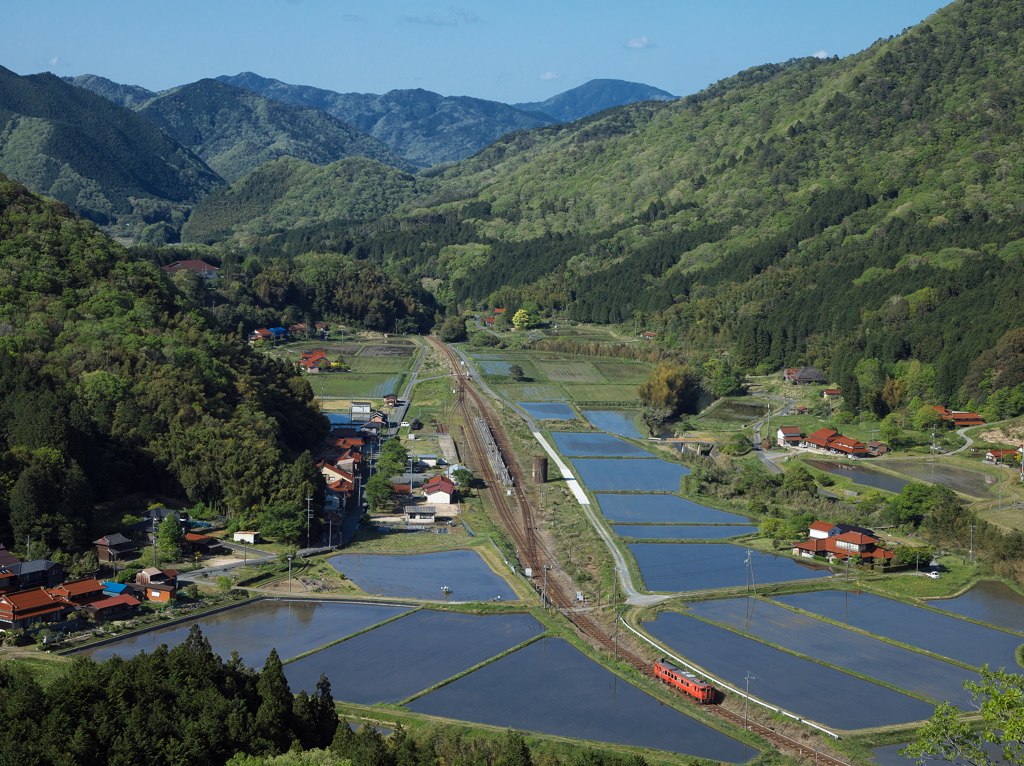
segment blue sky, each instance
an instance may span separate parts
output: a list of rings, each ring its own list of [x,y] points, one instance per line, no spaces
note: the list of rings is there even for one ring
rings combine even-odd
[[[944,5],[940,0],[637,0],[516,0],[499,3],[467,0],[464,6],[426,0],[113,0],[32,0],[6,4],[0,64],[20,74],[50,71],[62,76],[90,73],[158,90],[208,77],[250,71],[290,83],[312,85],[342,92],[383,92],[398,88],[422,88],[448,95],[464,95],[506,102],[539,101],[598,77],[644,82],[682,96],[751,66],[807,55],[849,55],[919,22]]]

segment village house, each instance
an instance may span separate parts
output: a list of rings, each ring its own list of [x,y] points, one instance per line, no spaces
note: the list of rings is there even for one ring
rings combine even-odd
[[[44,559],[37,559],[29,562],[20,562],[0,567],[0,574],[9,575],[0,580],[0,588],[14,592],[38,587],[51,588],[56,586],[63,582],[65,574],[63,565]]]
[[[137,555],[138,546],[122,534],[118,532],[104,536],[94,542],[98,559],[102,563],[110,563],[133,558]]]
[[[13,554],[8,551],[3,544],[0,544],[0,567],[7,566],[5,565],[20,563],[20,560]]]
[[[186,533],[183,546],[183,552],[189,554],[197,554],[205,556],[218,555],[224,553],[224,549],[223,542],[216,538],[204,535],[193,533]]]
[[[940,416],[942,420],[952,422],[955,428],[959,428],[977,425],[984,425],[985,421],[978,413],[962,411],[954,411],[942,406],[937,406],[933,405],[932,407]]]
[[[777,442],[780,447],[799,447],[803,435],[800,428],[796,426],[782,426],[777,431]]]
[[[82,605],[105,599],[103,584],[94,578],[86,578],[67,582],[48,590],[51,594],[59,596],[74,604]]]
[[[809,527],[809,539],[793,545],[792,555],[806,558],[823,557],[834,563],[857,557],[867,563],[886,565],[890,564],[894,558],[893,552],[879,546],[879,539],[868,529],[847,525],[816,521]]]
[[[383,398],[384,405],[387,406],[393,407],[397,406],[399,402],[399,398],[396,394],[392,393],[390,394],[386,394]]]
[[[261,543],[261,534],[257,531],[237,531],[239,532],[234,532],[232,538],[234,542],[243,543],[250,545],[255,545]]]
[[[825,377],[818,368],[811,366],[799,368],[787,368],[784,372],[784,379],[794,384],[803,385],[822,383],[825,381]]]
[[[1003,464],[1009,462],[1016,462],[1019,457],[1019,451],[1016,449],[993,449],[986,452],[985,461],[992,464]]]
[[[128,593],[107,598],[101,601],[94,602],[86,605],[83,609],[99,622],[126,618],[140,605],[140,601]]]
[[[830,453],[852,457],[866,457],[870,455],[867,445],[849,437],[844,436],[831,429],[823,428],[807,436],[799,443],[802,448],[820,449]]]
[[[867,445],[869,452],[873,455],[878,456],[887,454],[889,450],[888,446],[883,442],[876,440],[871,440]]]
[[[73,609],[73,604],[63,597],[50,593],[44,588],[36,588],[15,593],[0,594],[0,629],[25,629],[37,624],[53,622],[59,620],[65,612]]]
[[[841,389],[837,388],[832,388],[823,390],[823,398],[827,400],[830,399],[839,398],[841,395]]]
[[[193,260],[182,260],[176,261],[162,268],[163,273],[174,274],[180,271],[190,271],[197,274],[205,279],[213,279],[218,276],[219,268],[212,265],[202,260],[191,259]]]
[[[445,477],[437,476],[425,483],[421,488],[429,504],[451,504],[455,490],[455,486],[453,481]]]
[[[640,335],[641,338],[648,341],[654,341],[657,337],[657,333],[649,332],[641,332]]]
[[[316,374],[324,370],[330,369],[332,363],[327,357],[324,351],[320,350],[304,351],[296,365],[300,369],[310,374]]]
[[[428,505],[411,505],[405,507],[405,519],[407,523],[421,525],[430,525],[434,523],[437,515],[437,511],[435,507]]]

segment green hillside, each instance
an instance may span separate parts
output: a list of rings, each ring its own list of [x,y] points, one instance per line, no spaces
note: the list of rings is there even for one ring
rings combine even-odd
[[[65,82],[89,90],[122,106],[137,109],[159,94],[139,86],[122,84],[97,75],[86,74],[77,76],[60,78]]]
[[[186,210],[224,181],[196,156],[134,112],[47,73],[22,77],[0,66],[0,171],[36,192],[58,199],[80,214],[102,224],[118,221],[153,223],[160,221],[182,221]]]
[[[801,59],[753,68],[693,96],[668,103],[647,102],[608,111],[578,122],[511,134],[466,160],[432,175],[430,194],[396,208],[402,227],[361,227],[355,252],[414,278],[441,280],[438,295],[452,307],[488,303],[510,307],[528,300],[551,312],[597,323],[639,320],[682,348],[729,351],[747,369],[814,363],[852,385],[858,363],[876,359],[882,380],[903,375],[896,365],[925,364],[928,394],[945,403],[969,404],[984,391],[958,393],[976,359],[1008,331],[1024,325],[1021,297],[1024,217],[1016,201],[1024,197],[1020,49],[1024,41],[1024,8],[1020,2],[958,0],[917,27],[844,60]],[[335,224],[318,234],[315,224],[301,233],[311,249],[342,239]],[[860,376],[868,404],[881,411],[879,386]]]
[[[7,543],[32,536],[36,554],[59,548],[75,551],[108,530],[91,528],[94,502],[129,497],[179,496],[235,514],[294,500],[323,485],[309,455],[296,461],[294,455],[314,445],[327,429],[307,385],[289,366],[253,352],[239,340],[216,331],[211,317],[169,283],[154,266],[137,260],[87,222],[71,216],[61,203],[40,199],[0,175],[0,449],[0,539]]]
[[[295,157],[319,165],[325,165],[348,156],[364,156],[408,171],[414,167],[366,133],[315,108],[289,105],[209,78],[194,83],[160,93],[137,108],[138,113],[194,152],[226,180],[233,182],[266,162],[285,156]]]

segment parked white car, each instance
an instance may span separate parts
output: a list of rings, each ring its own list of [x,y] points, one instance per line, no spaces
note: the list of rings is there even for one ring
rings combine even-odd
[[[925,573],[927,577],[931,578],[932,579],[939,579],[941,575],[937,572],[933,571],[929,571]]]

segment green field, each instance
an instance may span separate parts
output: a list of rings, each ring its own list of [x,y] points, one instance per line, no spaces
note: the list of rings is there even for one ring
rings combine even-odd
[[[544,374],[547,378],[553,381],[576,383],[592,383],[597,384],[606,382],[594,365],[584,361],[539,361],[536,365]]]
[[[567,401],[566,393],[558,386],[554,384],[536,383],[520,383],[516,384],[499,384],[494,386],[495,390],[501,395],[514,402],[519,401]]]
[[[306,377],[310,384],[315,395],[320,396],[348,398],[380,398],[390,392],[399,392],[404,385],[405,376],[399,374],[343,373],[323,373]]]
[[[614,402],[637,401],[636,385],[616,384],[595,385],[591,384],[569,384],[564,387],[569,396],[572,400],[580,403],[595,402]]]
[[[404,372],[411,367],[415,357],[395,358],[389,357],[357,356],[345,357],[345,362],[355,373],[395,373]]]
[[[647,363],[623,361],[624,362],[595,362],[594,366],[610,383],[638,385],[648,378],[653,365]]]

